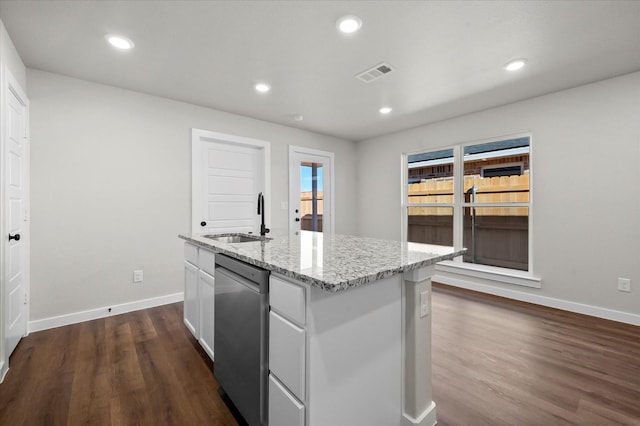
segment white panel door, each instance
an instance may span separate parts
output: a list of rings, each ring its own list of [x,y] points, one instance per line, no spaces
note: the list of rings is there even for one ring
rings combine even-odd
[[[27,158],[28,150],[26,106],[12,90],[7,90],[5,117],[5,174],[4,178],[5,192],[4,206],[5,210],[5,229],[8,235],[3,236],[5,244],[4,275],[4,315],[6,349],[5,353],[7,358],[15,348],[22,337],[26,335],[27,329],[27,289],[26,278],[28,273],[27,268],[27,246],[28,236],[26,230],[28,188],[27,190],[28,163]]]
[[[261,192],[268,196],[265,169],[268,155],[265,147],[269,143],[231,136],[227,140],[224,135],[201,131],[197,134],[194,130],[193,169],[194,207],[192,231],[199,233],[248,232],[255,233],[259,232],[260,218],[257,213],[257,195]]]

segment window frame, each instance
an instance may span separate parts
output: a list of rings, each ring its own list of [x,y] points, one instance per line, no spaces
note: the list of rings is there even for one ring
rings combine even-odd
[[[418,151],[408,152],[402,154],[401,228],[402,242],[408,242],[408,219],[410,207],[453,207],[453,242],[456,249],[463,248],[464,208],[497,207],[528,207],[528,267],[526,271],[522,270],[465,262],[461,256],[451,261],[442,262],[447,267],[457,267],[464,270],[466,274],[475,272],[484,277],[488,275],[496,277],[496,280],[534,287],[539,287],[539,279],[533,279],[531,283],[526,282],[528,278],[532,278],[534,273],[533,250],[534,245],[533,230],[534,185],[533,154],[533,136],[531,131],[523,132],[458,143],[453,145],[425,148]],[[476,203],[464,201],[464,147],[518,138],[527,137],[529,141],[529,202],[494,203]],[[453,149],[453,171],[454,203],[421,203],[409,204],[408,191],[408,180],[409,173],[408,156],[449,149]]]

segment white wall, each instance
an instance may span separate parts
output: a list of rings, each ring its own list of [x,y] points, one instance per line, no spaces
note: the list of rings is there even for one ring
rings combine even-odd
[[[414,152],[448,146],[459,143],[525,131],[532,131],[533,203],[533,260],[534,274],[542,278],[542,289],[531,289],[505,284],[483,282],[492,286],[566,301],[635,314],[640,314],[640,126],[640,72],[548,95],[357,143],[359,235],[399,239],[401,235],[401,176],[400,157],[403,152]],[[622,293],[617,291],[617,277],[632,278],[632,293]]]
[[[303,146],[335,152],[336,162],[336,233],[355,233],[355,201],[351,196],[355,191],[355,143],[214,110],[35,70],[28,69],[27,75],[31,105],[31,176],[32,198],[31,321],[92,309],[171,294],[183,291],[183,245],[176,235],[191,232],[191,127],[271,141],[271,210],[267,223],[275,233],[287,230],[287,210],[280,210],[280,201],[288,200],[288,144]],[[144,269],[144,283],[132,284],[133,269]]]
[[[26,90],[26,72],[25,67],[12,42],[2,22],[0,20],[0,197],[2,208],[0,208],[0,234],[4,239],[7,234],[5,227],[5,214],[4,207],[5,201],[4,186],[2,182],[4,179],[4,131],[5,127],[4,122],[4,110],[7,83],[6,71],[8,70],[19,84],[23,90]],[[4,350],[5,313],[4,310],[4,254],[5,243],[0,244],[0,264],[2,264],[0,275],[0,381],[2,378],[8,365],[8,357]]]
[[[0,58],[4,67],[6,67],[13,75],[22,88],[26,90],[26,69],[12,41],[9,36],[3,23],[0,20]]]

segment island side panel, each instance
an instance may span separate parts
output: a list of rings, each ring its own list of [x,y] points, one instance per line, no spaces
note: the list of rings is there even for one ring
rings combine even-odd
[[[403,373],[404,381],[403,404],[404,426],[432,426],[436,424],[436,407],[432,397],[431,320],[431,278],[435,271],[435,265],[403,273],[403,348],[404,356]]]
[[[402,424],[402,275],[397,275],[349,290],[333,293],[325,292],[314,287],[310,288],[308,319],[308,397],[307,426],[333,425],[348,425],[389,426]]]

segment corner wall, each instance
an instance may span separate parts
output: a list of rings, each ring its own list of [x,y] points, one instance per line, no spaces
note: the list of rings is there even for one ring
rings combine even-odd
[[[355,143],[219,111],[40,71],[29,69],[27,74],[31,107],[31,181],[32,195],[31,322],[115,305],[130,306],[132,302],[156,298],[164,300],[183,291],[183,241],[176,236],[191,230],[191,129],[196,128],[260,139],[271,142],[271,212],[267,215],[272,232],[287,232],[288,211],[280,209],[281,201],[288,201],[288,144],[333,151],[336,159],[336,233],[355,233],[355,201],[350,195],[355,192]],[[144,282],[132,284],[133,269],[144,269]]]
[[[359,235],[396,239],[401,237],[401,154],[435,149],[455,144],[527,131],[532,131],[533,273],[542,279],[542,289],[533,289],[487,281],[479,281],[486,291],[532,300],[539,296],[556,301],[567,309],[584,305],[583,312],[612,310],[630,314],[640,322],[640,166],[640,72],[624,76],[380,137],[357,143],[357,164]],[[632,293],[624,293],[617,291],[617,277],[632,279]]]

